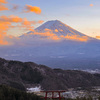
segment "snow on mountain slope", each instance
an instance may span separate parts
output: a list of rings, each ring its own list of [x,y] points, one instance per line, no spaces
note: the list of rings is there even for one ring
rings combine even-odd
[[[36,31],[41,32],[42,30],[42,32],[46,30],[47,29],[49,29],[53,31],[53,33],[55,33],[57,35],[65,35],[63,36],[70,35],[74,35],[87,36],[75,30],[69,26],[57,20],[52,20],[54,21],[49,21],[47,22],[35,29]]]
[[[34,30],[34,32],[32,31],[28,32],[28,33],[23,35],[19,38],[24,39],[26,39],[24,40],[29,39],[29,41],[34,40],[41,40],[45,41],[46,39],[46,41],[51,40],[58,40],[56,41],[61,40],[59,41],[64,40],[69,40],[80,41],[85,42],[89,40],[93,40],[93,38],[81,33],[67,25],[57,20],[52,20],[54,21],[48,21],[40,26]]]

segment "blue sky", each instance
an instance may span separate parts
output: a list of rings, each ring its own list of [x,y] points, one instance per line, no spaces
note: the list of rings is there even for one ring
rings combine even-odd
[[[77,30],[83,33],[93,37],[98,36],[100,35],[100,0],[5,0],[9,3],[5,4],[11,10],[3,11],[0,12],[0,16],[5,15],[7,16],[14,15],[18,16],[22,18],[26,18],[31,21],[35,21],[42,20],[45,22],[49,20],[56,20],[56,19],[61,21]],[[37,14],[33,12],[28,13],[24,13],[23,10],[26,4],[28,5],[40,7],[42,12],[40,13],[42,14]],[[20,30],[18,31],[14,34],[14,31],[17,29],[13,29],[7,32],[8,34],[19,35],[23,34],[23,31]],[[19,6],[18,9],[13,11],[12,8],[13,5],[17,5]],[[35,27],[39,26],[40,25],[35,25]],[[93,6],[90,6],[90,4],[93,4]]]

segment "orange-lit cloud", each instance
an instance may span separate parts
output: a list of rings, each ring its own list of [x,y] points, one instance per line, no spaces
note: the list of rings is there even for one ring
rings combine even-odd
[[[13,22],[17,23],[22,22],[22,18],[21,18],[17,16],[12,15],[10,16],[6,17],[8,16],[0,16],[0,21],[3,22]]]
[[[0,33],[0,45],[8,45],[9,44],[5,39],[5,35],[1,35]]]
[[[47,28],[45,28],[45,31],[49,31],[50,33],[51,30]]]
[[[25,18],[24,17],[22,24],[25,25],[29,25],[33,24],[33,25],[37,24],[41,24],[45,21],[42,20],[36,21],[29,21]]]
[[[10,10],[4,5],[3,6],[0,2],[0,11],[6,10]]]
[[[24,25],[31,25],[31,24],[25,17],[24,20],[22,23]]]
[[[39,7],[28,5],[25,6],[26,11],[24,11],[28,13],[29,12],[33,12],[37,14],[40,14],[41,12],[41,11],[40,7]]]
[[[39,20],[41,21],[28,21],[27,18],[21,18],[17,16],[12,15],[10,16],[0,16],[0,22],[5,22],[16,23],[20,23],[25,26],[26,25],[30,26],[33,25],[42,23],[44,21]]]
[[[24,18],[20,26],[18,27],[22,28],[26,28],[25,29],[30,31],[34,31],[34,25],[36,24],[40,24],[44,22],[45,21],[39,20],[41,21],[29,21],[25,18]]]
[[[100,39],[100,36],[96,36],[97,39]]]
[[[7,36],[6,32],[9,27],[10,24],[11,26],[11,23],[7,22],[0,22],[0,45],[6,45],[10,44],[6,41],[5,37]]]
[[[95,5],[91,4],[90,4],[91,7]]]
[[[30,33],[30,35],[37,35],[42,36],[43,39],[56,40],[57,41],[61,39],[57,36],[57,35],[52,32],[53,31],[49,29],[45,29],[45,32],[38,32],[34,31],[33,33]]]
[[[55,32],[58,32],[57,28],[56,30],[55,28]]]
[[[6,0],[0,0],[0,3],[7,3]]]
[[[41,24],[45,21],[41,20],[39,21],[37,22]]]
[[[88,41],[88,37],[87,36],[83,36],[73,35],[68,35],[64,36],[62,35],[59,37],[64,38],[70,40],[74,40],[84,42]]]
[[[13,28],[17,27],[21,30],[34,31],[34,25],[37,24],[41,23],[43,21],[39,20],[41,21],[29,21],[25,18],[21,18],[17,16],[12,15],[10,16],[0,16],[0,45],[5,45],[12,44],[8,42],[6,38],[8,38],[13,39],[11,38],[7,35],[7,31],[10,29],[14,29]],[[15,25],[15,27],[13,23],[17,23]]]
[[[0,0],[0,11],[9,10],[8,7],[7,8],[4,4],[8,3],[5,1],[7,0]]]
[[[30,33],[30,35],[37,35],[41,36],[46,39],[57,40],[57,41],[66,39],[67,40],[71,40],[84,42],[88,41],[88,37],[86,36],[73,35],[69,35],[63,36],[65,35],[58,36],[57,34],[53,33],[53,31],[49,29],[45,29],[45,32],[38,32],[34,31],[33,33]]]

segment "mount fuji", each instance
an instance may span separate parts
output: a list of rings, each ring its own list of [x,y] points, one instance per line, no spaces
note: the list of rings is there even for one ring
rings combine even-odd
[[[16,42],[17,46],[13,45],[13,46],[0,47],[0,56],[7,59],[14,60],[27,61],[31,61],[35,62],[39,64],[44,64],[50,67],[54,68],[73,69],[100,69],[100,40],[90,37],[80,32],[61,22],[57,20],[53,20],[55,21],[49,21],[40,26],[33,31],[31,31],[19,37],[20,38],[19,41]]]
[[[67,35],[76,35],[85,36],[85,35],[75,30],[69,26],[57,20],[52,20],[54,21],[49,21],[45,23],[37,28],[35,30],[39,32],[43,32],[46,30],[44,29],[49,29],[53,31],[53,33],[54,33],[59,36],[62,35],[66,36]],[[56,31],[55,32],[55,30],[56,30]]]
[[[44,29],[49,29],[53,31],[53,33],[57,34],[58,36],[62,35],[66,36],[67,35],[76,35],[85,36],[85,35],[79,32],[67,25],[63,23],[58,20],[52,20],[54,21],[49,21],[45,23],[34,30],[41,32],[42,30],[42,32],[46,30]]]
[[[33,31],[28,32],[28,33],[21,36],[19,37],[24,40],[25,38],[25,41],[29,39],[29,41],[31,40],[35,41],[37,40],[41,40],[46,41],[47,39],[47,42],[50,42],[51,39],[51,41],[54,40],[60,40],[60,42],[64,40],[79,41],[84,42],[92,40],[97,40],[84,34],[80,32],[78,32],[78,31],[63,23],[57,20],[52,20],[54,21],[48,21],[42,25],[37,28]],[[53,38],[54,37],[56,38]]]

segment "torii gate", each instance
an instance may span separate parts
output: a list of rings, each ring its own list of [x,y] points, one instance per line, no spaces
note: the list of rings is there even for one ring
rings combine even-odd
[[[47,98],[57,99],[58,98],[60,100],[65,97],[60,96],[62,95],[60,94],[67,91],[61,90],[57,90],[59,91],[55,90],[57,91],[50,90],[52,91],[41,91],[39,92],[44,92],[45,93],[45,97],[41,97],[44,98],[46,100],[47,100]],[[59,97],[54,97],[54,93],[58,93]],[[52,96],[50,97],[46,96],[49,94],[47,93],[52,93]]]

